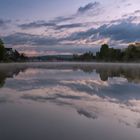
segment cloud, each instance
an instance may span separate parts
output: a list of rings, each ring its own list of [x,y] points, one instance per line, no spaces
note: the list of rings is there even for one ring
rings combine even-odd
[[[19,25],[17,26],[24,30],[32,29],[35,28],[50,27],[51,27],[55,30],[56,28],[56,30],[65,29],[76,28],[84,26],[81,24],[83,23],[78,23],[68,24],[56,25],[56,23],[51,22],[39,21],[35,21],[30,23],[24,24]],[[63,20],[65,20],[64,18]]]
[[[62,42],[66,40],[66,38],[61,38],[49,37],[41,35],[37,35],[21,33],[14,33],[16,34],[12,34],[5,36],[3,36],[3,39],[6,45],[7,46],[12,47],[15,49],[16,49],[22,53],[24,53],[29,56],[47,55],[60,54],[67,54],[82,53],[88,51],[94,51],[98,48],[94,47],[96,48],[87,45],[87,47],[86,47],[83,45],[68,44],[64,42]]]
[[[131,42],[140,41],[140,24],[133,23],[129,22],[132,20],[128,20],[128,22],[124,21],[119,22],[121,23],[113,24],[105,24],[101,26],[100,27],[95,29],[96,28],[92,28],[84,32],[79,32],[71,34],[67,39],[73,41],[71,40],[75,40],[88,39],[89,38],[93,40],[93,41],[96,40],[104,38],[110,38],[111,40],[120,41],[127,42],[125,43]]]
[[[56,97],[49,97],[37,96],[27,95],[23,95],[21,98],[28,100],[30,100],[42,102],[54,100],[56,100]]]
[[[137,128],[140,128],[140,122],[137,123]]]
[[[39,35],[35,35],[23,33],[14,33],[16,34],[12,34],[4,37],[3,38],[6,44],[17,45],[55,45],[59,43],[59,39],[54,38],[52,37],[48,37]]]
[[[90,29],[86,31],[84,31],[73,33],[68,37],[67,38],[68,40],[73,41],[77,40],[86,39],[92,35],[92,34],[96,34],[94,33],[94,29]]]
[[[6,44],[19,45],[54,45],[65,44],[65,41],[73,42],[74,40],[75,44],[80,40],[85,40],[93,42],[93,43],[97,41],[97,40],[101,40],[105,38],[108,38],[113,41],[119,41],[127,43],[132,42],[140,41],[140,24],[133,23],[131,22],[132,20],[130,17],[128,20],[116,21],[116,23],[114,22],[109,23],[111,24],[105,24],[97,28],[93,28],[89,29],[86,31],[75,32],[70,35],[67,37],[62,37],[58,38],[54,37],[50,37],[41,35],[37,35],[22,33],[17,33],[13,34],[3,37],[4,40]],[[56,30],[66,29],[77,28],[82,26],[82,24],[78,23],[76,24],[67,24],[56,26]]]
[[[123,15],[123,18],[118,19],[110,21],[110,24],[119,24],[123,22],[124,23],[133,23],[137,18],[138,17],[134,16],[129,15],[131,16],[125,15]],[[126,19],[125,16],[128,16]]]
[[[81,110],[77,110],[78,114],[82,115],[90,119],[90,118],[95,119],[97,119],[98,118],[96,114],[93,114],[93,111],[92,113],[87,111],[83,109],[79,109]]]
[[[36,101],[50,101],[60,99],[68,99],[77,100],[81,100],[82,97],[80,96],[69,95],[57,94],[53,94],[53,96],[41,96],[27,95],[23,95],[22,98],[24,99]]]
[[[83,98],[81,96],[69,95],[56,94],[55,96],[58,98],[67,99],[77,100],[81,100]]]
[[[72,24],[68,24],[60,25],[56,26],[56,30],[65,29],[76,28],[84,26],[81,24],[83,23],[76,23]]]
[[[134,42],[140,40],[140,24],[138,24],[127,22],[122,22],[116,25],[114,25],[108,26],[109,25],[104,25],[94,31],[96,33],[97,33],[101,36],[105,37],[109,37],[113,40],[127,42]]]
[[[140,10],[137,10],[133,13],[140,13]]]
[[[57,17],[52,20],[49,21],[51,22],[58,23],[67,21],[72,20],[75,18],[72,16],[60,16],[58,17]]]
[[[99,8],[100,4],[99,2],[96,2],[92,3],[88,3],[88,4],[84,6],[79,8],[75,14],[67,16],[61,16],[54,18],[54,19],[47,22],[43,20],[31,22],[32,23],[27,23],[19,25],[17,26],[24,30],[27,29],[35,28],[46,27],[55,27],[53,28],[57,30],[61,29],[66,28],[64,29],[70,28],[74,28],[83,26],[82,25],[82,23],[73,23],[69,24],[71,23],[64,24],[63,22],[68,22],[66,21],[74,20],[79,17],[79,14],[82,14],[87,12],[88,11],[93,10],[92,13],[92,14],[96,14],[96,16],[98,12],[100,12]],[[61,23],[62,23],[65,25],[57,25]]]
[[[22,29],[29,29],[34,28],[47,27],[51,27],[56,26],[56,24],[52,22],[39,21],[35,21],[35,22],[28,23],[26,24],[22,24],[18,26]]]
[[[51,22],[59,23],[64,22],[65,22],[77,19],[79,16],[79,14],[83,14],[91,10],[94,10],[91,12],[97,14],[97,11],[98,13],[101,9],[99,11],[99,8],[101,4],[99,2],[95,2],[93,3],[89,3],[86,5],[82,7],[79,7],[76,13],[73,14],[68,16],[61,16],[57,17],[50,21]]]
[[[93,43],[98,41],[99,40],[108,39],[112,41],[119,41],[125,43],[140,41],[140,24],[134,23],[133,22],[135,19],[135,17],[131,17],[131,16],[125,19],[121,19],[113,21],[110,22],[110,23],[102,25],[97,28],[91,28],[85,31],[75,32],[71,34],[70,34],[66,37],[59,37],[61,38],[55,37],[51,37],[42,35],[38,35],[23,33],[17,33],[13,34],[3,37],[4,40],[6,44],[19,45],[55,45],[66,44],[67,41],[72,43],[74,42],[75,44],[79,42],[81,39],[81,41],[85,40],[87,42],[86,44],[91,42]],[[82,27],[84,25],[81,23],[75,23],[73,24],[67,24],[59,25],[55,25],[54,30],[69,29]],[[37,25],[38,26],[37,24],[33,24],[36,26]],[[43,26],[44,25],[39,25],[39,26]]]
[[[28,100],[29,100],[37,102],[49,102],[47,101],[60,105],[68,105],[72,106],[73,104],[67,100],[70,100],[68,99],[73,100],[80,100],[83,98],[80,96],[68,95],[58,94],[54,94],[50,96],[50,95],[45,96],[41,96],[35,95],[37,96],[33,95],[26,94],[20,97],[23,99]],[[87,116],[90,118],[92,117],[93,119],[93,117],[94,116],[89,117],[90,116],[86,114],[88,113],[85,113],[86,118]],[[82,112],[81,113],[82,115]]]
[[[78,13],[84,13],[92,9],[96,9],[100,4],[99,2],[96,2],[92,3],[88,3],[88,4],[84,6],[79,8],[78,11]]]
[[[140,11],[135,9],[133,12],[127,13],[123,13],[123,16],[116,18],[106,18],[106,13],[107,7],[103,6],[101,3],[97,2],[92,2],[94,3],[89,3],[83,6],[79,7],[73,15],[60,16],[48,21],[42,20],[35,21],[27,23],[25,22],[19,25],[18,26],[17,33],[13,33],[13,28],[11,31],[12,34],[6,33],[2,33],[8,35],[4,37],[4,41],[8,44],[13,45],[34,45],[38,46],[42,45],[46,45],[46,49],[48,49],[48,46],[55,45],[75,45],[75,47],[71,48],[71,50],[75,48],[79,45],[86,45],[103,44],[101,43],[112,41],[115,45],[116,41],[128,42],[139,41],[139,24],[137,24],[133,21],[138,21],[137,16]],[[4,25],[6,21],[0,20],[0,25]],[[41,35],[36,35],[34,31],[29,29],[39,29],[35,31]],[[21,33],[19,32],[19,28],[23,30],[20,32],[24,32],[26,33]],[[53,50],[58,51],[57,47]],[[13,26],[14,29],[15,27],[15,32],[17,27]],[[108,10],[110,10],[110,7],[108,7]],[[41,49],[43,48],[39,47],[37,48]],[[86,46],[85,48],[84,52],[85,50],[86,52]],[[93,19],[97,19],[96,21]]]
[[[10,20],[6,20],[0,19],[0,27],[5,27],[12,21]]]

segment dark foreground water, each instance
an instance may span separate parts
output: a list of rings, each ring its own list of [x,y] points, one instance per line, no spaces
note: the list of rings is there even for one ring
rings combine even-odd
[[[14,65],[0,65],[0,140],[140,140],[140,67],[136,66],[110,65],[75,65],[55,65],[49,66],[46,64],[30,66]]]

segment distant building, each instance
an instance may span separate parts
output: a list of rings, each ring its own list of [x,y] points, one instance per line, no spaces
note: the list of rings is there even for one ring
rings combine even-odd
[[[140,43],[138,42],[137,42],[134,44],[138,47],[140,47]]]
[[[5,48],[6,53],[8,56],[12,56],[14,53],[15,52],[11,49],[13,48]]]

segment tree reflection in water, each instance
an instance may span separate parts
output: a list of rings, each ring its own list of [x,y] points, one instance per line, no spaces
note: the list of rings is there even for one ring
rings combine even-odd
[[[23,71],[27,69],[25,68],[14,68],[10,69],[11,68],[7,69],[0,69],[0,88],[2,88],[5,84],[7,78],[13,78],[13,77],[18,75],[20,72],[25,72]]]
[[[75,67],[72,69],[77,70],[79,69],[86,73],[90,73],[94,72],[94,69],[96,73],[100,75],[100,79],[103,81],[108,81],[109,78],[118,77],[126,78],[128,81],[129,82],[140,83],[140,67],[137,66],[137,67],[121,65],[122,66],[116,65],[117,66],[113,65],[115,66],[109,65],[98,65],[94,66],[87,66],[83,67],[85,66]]]
[[[109,64],[110,65],[106,64],[86,64],[78,64],[74,63],[76,64],[63,64],[59,65],[47,64],[40,64],[28,65],[20,64],[15,66],[9,67],[6,66],[5,68],[0,67],[0,87],[1,89],[4,85],[7,77],[8,78],[13,78],[11,77],[16,76],[22,71],[24,71],[29,68],[34,68],[49,69],[56,69],[58,70],[71,69],[74,71],[80,70],[86,73],[92,74],[94,72],[98,74],[99,74],[101,80],[104,81],[108,81],[109,78],[118,77],[126,78],[128,81],[129,82],[140,83],[140,67],[136,65],[135,66],[131,65],[126,66],[122,64],[121,65]]]

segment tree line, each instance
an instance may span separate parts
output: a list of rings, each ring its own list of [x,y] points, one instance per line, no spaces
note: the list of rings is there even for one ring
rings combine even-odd
[[[140,60],[140,43],[134,43],[136,44],[131,44],[126,48],[124,49],[120,49],[110,48],[108,44],[104,44],[101,46],[100,51],[95,54],[92,52],[87,52],[81,55],[73,55],[73,59],[76,61],[95,61],[112,62],[139,62]]]
[[[135,44],[130,44],[127,48],[123,49],[120,49],[110,48],[108,44],[103,44],[100,49],[96,54],[92,52],[87,52],[83,54],[79,55],[75,54],[70,58],[69,59],[63,58],[63,61],[87,61],[104,62],[140,62],[140,43],[133,43]],[[12,48],[5,48],[4,42],[0,39],[0,62],[15,62],[26,61],[30,61],[31,58],[27,57],[22,53],[22,54],[20,53],[16,50],[12,50]],[[48,56],[46,60],[45,58],[46,62],[48,60]],[[56,57],[56,60],[60,60]]]
[[[28,58],[22,53],[21,54],[16,50],[11,49],[13,48],[5,48],[4,42],[0,39],[0,62],[14,62],[27,61]]]

